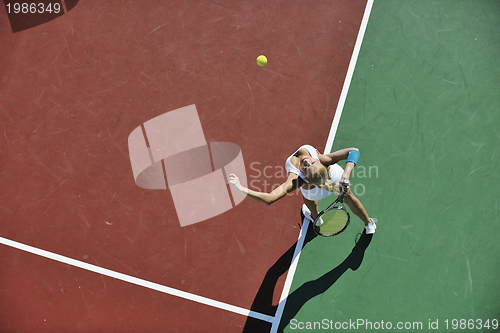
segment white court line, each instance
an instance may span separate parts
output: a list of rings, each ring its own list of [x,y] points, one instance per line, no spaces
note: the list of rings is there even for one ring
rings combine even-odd
[[[309,219],[304,218],[298,241],[297,242],[294,253],[291,266],[289,267],[283,290],[281,295],[279,304],[276,311],[272,326],[270,333],[276,333],[279,327],[280,322],[283,314],[285,305],[297,266],[301,251],[303,247],[304,242],[307,232],[309,224]]]
[[[373,0],[368,0],[358,34],[344,83],[339,101],[324,151],[325,154],[330,153],[336,134],[345,102],[361,47],[373,4]],[[301,231],[294,254],[293,261],[290,267],[285,281],[285,285],[281,295],[280,301],[275,315],[270,333],[276,333],[279,327],[289,293],[290,289],[297,266],[303,244],[309,223],[308,219],[304,219]]]
[[[14,248],[40,256],[89,271],[144,287],[171,295],[224,310],[242,315],[247,317],[251,317],[268,322],[272,321],[274,317],[263,314],[232,305],[221,302],[186,292],[141,279],[116,272],[100,267],[66,257],[40,249],[7,239],[0,237],[0,243]]]
[[[357,61],[359,54],[366,29],[373,4],[373,0],[368,0],[358,34],[356,42],[350,62],[344,83],[339,101],[334,117],[332,125],[327,141],[324,153],[330,153],[339,123],[351,82]]]

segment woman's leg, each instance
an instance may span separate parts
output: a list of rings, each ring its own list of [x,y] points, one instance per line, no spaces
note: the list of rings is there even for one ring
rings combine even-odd
[[[361,219],[364,223],[366,225],[372,224],[368,215],[362,204],[354,195],[349,188],[349,194],[344,196],[344,201],[349,207],[353,213]]]
[[[314,220],[317,217],[318,213],[317,205],[317,201],[313,201],[309,200],[304,197],[303,198],[304,202],[307,207],[311,212],[311,215]]]

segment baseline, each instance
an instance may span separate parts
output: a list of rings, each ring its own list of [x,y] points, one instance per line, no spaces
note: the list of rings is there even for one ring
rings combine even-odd
[[[147,288],[202,304],[228,311],[245,316],[254,318],[268,322],[272,321],[274,317],[211,299],[162,285],[120,273],[114,271],[90,264],[73,259],[24,244],[1,237],[0,238],[0,243],[17,249],[50,259],[89,271]]]

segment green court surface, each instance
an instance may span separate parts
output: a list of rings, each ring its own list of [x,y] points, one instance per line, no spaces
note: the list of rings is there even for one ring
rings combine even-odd
[[[356,235],[364,230],[362,222],[351,213],[351,224],[345,232],[332,238],[313,237],[308,231],[309,240],[303,248],[284,312],[280,332],[342,330],[377,331],[385,329],[408,331],[439,332],[452,331],[491,332],[496,321],[500,320],[500,223],[499,219],[500,197],[498,188],[500,181],[500,1],[426,1],[375,0],[332,150],[357,146],[361,152],[360,160],[351,177],[352,188],[371,216],[378,218],[378,228],[373,237],[364,235],[355,248]]]

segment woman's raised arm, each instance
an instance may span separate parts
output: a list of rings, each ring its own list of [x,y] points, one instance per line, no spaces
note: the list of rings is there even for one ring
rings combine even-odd
[[[318,154],[318,158],[323,165],[327,166],[332,165],[342,160],[346,160],[350,151],[355,150],[359,152],[359,148],[348,148],[340,150],[327,154]]]

